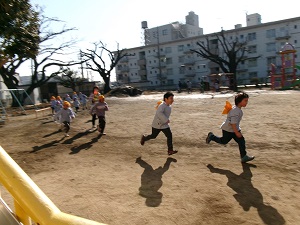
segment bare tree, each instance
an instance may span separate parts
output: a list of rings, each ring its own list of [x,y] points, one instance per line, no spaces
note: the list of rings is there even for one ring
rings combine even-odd
[[[40,16],[39,39],[39,49],[37,54],[30,57],[31,61],[32,72],[31,77],[31,82],[29,86],[26,90],[27,94],[31,94],[35,88],[39,87],[46,83],[50,79],[54,77],[63,72],[63,67],[77,65],[83,63],[80,61],[76,61],[67,59],[64,59],[73,54],[70,50],[74,47],[77,42],[77,40],[66,41],[62,43],[55,41],[68,32],[76,30],[76,28],[67,28],[63,27],[61,30],[56,32],[49,29],[49,24],[57,22],[63,22],[57,19],[46,17],[42,15]],[[19,84],[19,81],[16,75],[16,72],[20,65],[24,63],[28,58],[18,57],[13,60],[7,61],[0,69],[1,76],[3,77],[4,82],[8,88],[18,88]],[[23,99],[26,99],[27,95],[24,93]]]
[[[110,91],[111,90],[110,85],[111,72],[122,58],[126,56],[133,56],[133,54],[128,54],[125,49],[119,50],[119,44],[117,48],[117,49],[118,50],[113,52],[106,48],[106,47],[101,41],[98,43],[94,43],[94,49],[87,49],[86,52],[82,52],[80,53],[83,58],[90,61],[86,62],[87,69],[98,72],[102,78],[105,84],[104,87],[104,93],[106,93]],[[109,61],[109,65],[106,64],[105,57],[108,57]]]
[[[74,91],[76,91],[76,87],[80,86],[88,79],[84,78],[78,76],[80,75],[76,72],[71,70],[70,68],[65,68],[67,69],[64,69],[61,75],[62,76],[56,76],[54,79],[58,81],[59,81],[60,84],[65,87],[70,88]]]
[[[219,65],[223,72],[224,73],[232,73],[233,75],[231,82],[231,86],[234,91],[237,91],[237,79],[236,74],[238,65],[243,61],[250,59],[250,58],[246,56],[247,48],[247,41],[239,41],[238,37],[229,41],[225,36],[223,29],[221,32],[213,34],[213,39],[217,41],[214,43],[211,42],[212,39],[207,36],[206,38],[206,42],[196,42],[200,49],[192,49],[190,50],[198,54],[204,58],[209,60]]]

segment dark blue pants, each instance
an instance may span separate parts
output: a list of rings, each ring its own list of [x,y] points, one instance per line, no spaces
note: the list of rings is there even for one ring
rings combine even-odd
[[[106,121],[104,116],[98,116],[99,123],[99,127],[101,131],[101,133],[104,133],[104,130],[106,125]]]
[[[170,128],[162,129],[157,129],[152,127],[152,133],[149,135],[145,136],[145,139],[143,140],[147,141],[151,139],[155,139],[161,131],[162,132],[163,132],[167,138],[167,142],[168,150],[169,151],[173,150],[172,135],[171,129]]]
[[[222,130],[222,137],[218,137],[214,135],[211,138],[211,140],[216,142],[217,143],[225,145],[226,144],[232,139],[234,139],[238,144],[241,158],[242,158],[247,154],[246,149],[245,140],[243,136],[240,138],[237,137],[234,132],[228,132],[224,130]]]

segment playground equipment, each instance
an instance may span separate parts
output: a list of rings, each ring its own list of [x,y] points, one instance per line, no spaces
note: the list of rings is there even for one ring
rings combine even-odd
[[[279,74],[276,74],[276,66],[273,64],[271,64],[271,87],[273,90],[276,89],[282,89],[280,90],[290,89],[298,85],[299,87],[299,80],[296,79],[296,75],[297,67],[299,70],[299,66],[295,66],[295,57],[296,51],[294,47],[290,43],[286,43],[282,48],[282,49],[279,53],[281,56],[281,70]]]
[[[14,199],[15,212],[13,213],[0,197],[0,225],[32,225],[32,221],[38,225],[99,225],[104,224],[90,220],[64,213],[59,210],[54,204],[31,179],[19,166],[5,151],[0,145],[0,182],[8,191]]]

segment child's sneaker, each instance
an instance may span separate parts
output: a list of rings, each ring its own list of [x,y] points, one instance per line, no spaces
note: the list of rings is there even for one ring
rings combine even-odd
[[[213,133],[211,132],[209,132],[206,139],[206,143],[209,144],[211,142],[211,138],[213,135]]]
[[[65,137],[69,137],[69,134],[67,133],[66,132]]]
[[[249,162],[247,161],[252,161],[255,157],[256,156],[251,156],[245,155],[241,160],[242,163]]]

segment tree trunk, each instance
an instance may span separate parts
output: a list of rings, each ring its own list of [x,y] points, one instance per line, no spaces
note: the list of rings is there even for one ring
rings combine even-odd
[[[103,78],[105,85],[104,83],[104,88],[103,92],[105,92],[102,94],[105,94],[109,92],[111,90],[110,85],[110,75],[108,76],[103,77]]]

